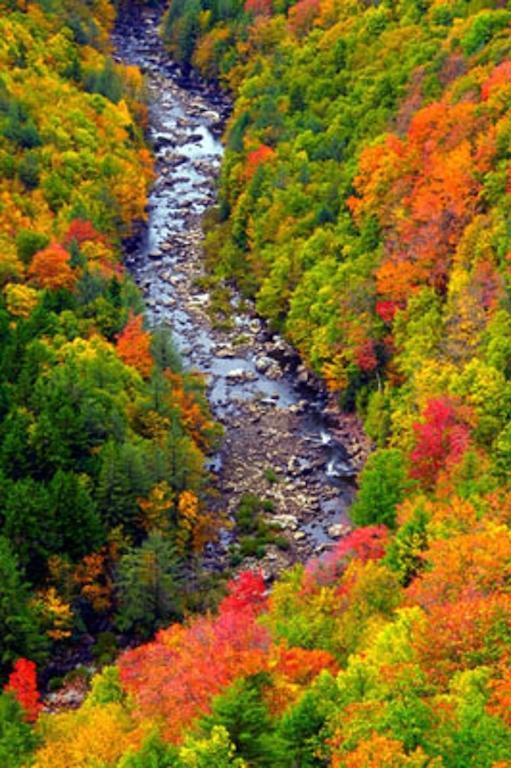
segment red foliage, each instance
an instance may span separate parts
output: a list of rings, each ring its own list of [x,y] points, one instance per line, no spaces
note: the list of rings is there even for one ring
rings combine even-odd
[[[503,282],[502,278],[498,273],[494,265],[489,260],[479,261],[474,270],[473,287],[477,295],[477,299],[485,310],[490,310],[496,307],[503,294]]]
[[[345,568],[348,561],[355,558],[364,562],[381,559],[384,555],[388,536],[388,532],[385,526],[369,526],[356,529],[340,540],[331,551],[322,557],[312,559],[306,564],[304,583],[304,588],[306,589],[317,584],[325,586],[333,584],[340,576]]]
[[[270,16],[272,12],[272,0],[246,0],[244,7],[245,12],[249,13],[255,16]]]
[[[429,401],[424,411],[422,422],[413,425],[415,436],[415,446],[410,457],[412,465],[410,474],[427,488],[433,487],[441,470],[448,469],[459,462],[469,446],[470,440],[470,429],[467,424],[460,416],[460,411],[448,397],[442,397]]]
[[[148,377],[151,373],[154,363],[151,352],[151,334],[143,329],[143,315],[135,316],[131,315],[123,331],[118,335],[116,348],[117,353],[124,363],[133,367],[144,377]]]
[[[269,634],[255,620],[253,605],[249,602],[247,607],[224,606],[217,618],[198,618],[187,626],[175,625],[158,633],[155,641],[123,654],[119,663],[121,678],[124,686],[135,699],[137,716],[141,718],[154,717],[164,720],[166,737],[173,742],[179,742],[183,731],[199,716],[208,712],[213,698],[239,677],[251,675],[265,670],[268,665]]]
[[[378,365],[378,361],[375,352],[375,346],[373,340],[367,339],[358,346],[355,351],[355,359],[358,366],[363,372],[370,372],[376,369]]]
[[[246,167],[245,174],[247,179],[251,179],[260,165],[271,161],[275,155],[275,151],[267,145],[261,144],[258,148],[248,153],[246,161]]]
[[[368,526],[359,528],[351,532],[338,543],[335,548],[335,553],[338,558],[356,558],[364,562],[381,559],[384,556],[388,537],[388,530],[384,525],[377,526]]]
[[[393,301],[378,301],[375,308],[376,312],[385,323],[391,324],[399,308],[398,304]]]
[[[37,686],[36,665],[31,661],[24,658],[19,658],[16,662],[4,690],[13,694],[25,711],[25,716],[28,722],[35,722],[41,710],[42,706]]]
[[[288,16],[289,18],[289,29],[295,34],[301,36],[307,34],[310,30],[316,17],[319,13],[320,9],[320,0],[300,0],[295,5],[290,8]]]
[[[228,587],[229,595],[220,603],[220,612],[225,613],[231,611],[245,610],[249,609],[256,613],[258,613],[266,607],[266,586],[261,572],[245,571],[240,574],[236,579],[229,582]]]
[[[90,241],[101,241],[105,239],[94,227],[90,221],[81,219],[74,219],[71,223],[65,236],[63,242],[64,246],[69,246],[74,241],[80,245],[85,242]]]
[[[70,255],[61,245],[54,243],[35,254],[29,268],[28,273],[29,277],[41,288],[54,289],[65,289],[72,290],[76,282],[76,275],[69,263]]]

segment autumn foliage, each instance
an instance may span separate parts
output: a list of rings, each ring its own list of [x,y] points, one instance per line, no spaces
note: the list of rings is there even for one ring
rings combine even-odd
[[[47,248],[35,254],[28,271],[29,276],[37,286],[53,290],[62,289],[72,290],[76,282],[77,276],[75,272],[70,265],[70,255],[63,247],[57,244],[53,244]]]
[[[411,476],[423,482],[426,487],[431,487],[437,479],[440,471],[447,471],[461,460],[470,443],[470,428],[453,402],[446,398],[442,398],[429,401],[424,411],[423,420],[413,426],[415,437],[415,446],[410,456],[412,464]]]
[[[117,353],[124,363],[133,367],[144,377],[148,377],[153,367],[154,363],[151,353],[151,334],[143,329],[143,325],[144,319],[142,315],[131,315],[125,327],[118,337],[116,347]]]
[[[208,711],[213,697],[238,677],[256,674],[267,667],[266,653],[269,641],[268,633],[254,622],[255,612],[261,609],[261,585],[258,577],[245,575],[231,587],[231,594],[222,605],[216,618],[200,618],[185,626],[176,625],[159,632],[154,642],[125,654],[120,661],[121,680],[136,700],[140,717],[164,717],[166,736],[173,741],[179,740],[186,725],[199,715]]]
[[[7,684],[3,690],[14,695],[22,707],[25,713],[26,719],[30,722],[36,721],[42,708],[42,704],[37,686],[36,665],[28,659],[20,658],[15,663]]]

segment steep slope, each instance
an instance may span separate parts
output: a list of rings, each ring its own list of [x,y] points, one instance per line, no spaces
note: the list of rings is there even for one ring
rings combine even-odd
[[[219,432],[209,416],[200,380],[184,374],[167,335],[145,330],[140,295],[120,264],[120,243],[146,215],[146,192],[152,177],[151,158],[142,138],[146,113],[139,70],[115,66],[109,55],[109,33],[114,15],[112,5],[100,1],[91,3],[72,2],[0,4],[0,484],[2,502],[0,528],[0,675],[4,678],[14,658],[25,655],[38,661],[64,653],[83,641],[82,658],[89,659],[93,634],[114,628],[148,637],[157,623],[179,615],[182,589],[176,587],[190,553],[200,547],[212,528],[203,507],[207,484],[203,455]],[[113,636],[106,635],[103,650],[111,655]],[[167,588],[165,601],[157,596],[163,582]]]
[[[361,526],[319,559],[290,570],[268,593],[258,573],[241,574],[216,611],[161,630],[152,642],[129,651],[96,678],[86,703],[76,712],[40,717],[32,730],[22,719],[37,716],[37,697],[30,668],[20,668],[9,685],[24,708],[13,715],[10,696],[0,699],[14,724],[4,744],[23,743],[23,762],[42,768],[252,767],[299,768],[505,768],[511,765],[510,675],[511,611],[509,588],[511,563],[509,273],[509,128],[511,13],[503,2],[412,0],[374,4],[352,0],[248,1],[172,0],[165,34],[176,57],[226,81],[236,98],[221,185],[221,205],[209,234],[209,261],[219,283],[235,277],[263,311],[297,345],[306,360],[324,375],[344,406],[356,406],[378,446],[362,473],[352,518]]]

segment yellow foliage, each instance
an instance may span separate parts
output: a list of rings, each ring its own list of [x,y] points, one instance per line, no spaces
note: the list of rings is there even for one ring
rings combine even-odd
[[[184,547],[189,540],[193,532],[199,516],[199,502],[197,497],[192,491],[184,491],[179,495],[178,508],[178,535],[180,544]]]
[[[46,633],[52,640],[59,640],[70,637],[73,620],[73,615],[71,606],[60,597],[53,586],[39,592],[36,597],[35,603],[42,615],[44,624],[47,628]]]
[[[1,237],[2,198],[0,194],[0,286],[4,285],[13,279],[17,279],[23,275],[23,265],[17,256],[13,244],[6,239]]]
[[[6,286],[5,293],[7,309],[13,316],[18,317],[27,318],[31,313],[37,304],[39,294],[37,290],[25,285],[11,283]]]
[[[146,531],[165,530],[168,528],[169,520],[169,510],[174,506],[174,493],[171,487],[166,481],[162,481],[152,488],[147,499],[139,499],[138,504],[142,511],[142,525]]]
[[[33,768],[113,768],[124,753],[130,749],[137,750],[146,732],[144,725],[135,725],[126,711],[117,703],[110,703],[103,706],[82,707],[79,711],[53,715],[41,718],[38,726],[44,738],[44,745],[36,752]]]

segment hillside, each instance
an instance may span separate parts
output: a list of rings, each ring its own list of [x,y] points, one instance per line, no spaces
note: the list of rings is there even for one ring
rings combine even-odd
[[[217,529],[204,462],[218,437],[198,376],[184,372],[169,338],[144,326],[140,296],[120,263],[122,239],[138,230],[153,172],[143,133],[150,119],[140,72],[110,60],[111,6],[69,2],[4,8],[0,49],[0,231],[2,250],[0,484],[4,501],[0,547],[0,641],[6,690],[0,697],[0,753],[6,766],[44,768],[505,768],[511,765],[511,493],[511,310],[510,297],[511,9],[498,0],[414,0],[370,2],[359,0],[171,0],[160,33],[183,74],[192,69],[230,93],[234,106],[225,131],[217,204],[204,215],[206,276],[200,277],[220,324],[232,321],[229,292],[236,289],[297,350],[307,367],[326,382],[331,407],[359,415],[375,447],[358,479],[358,493],[349,513],[355,528],[304,564],[296,564],[270,586],[257,566],[232,578],[219,604],[193,571],[196,555]],[[120,632],[130,647],[95,676],[79,709],[42,713],[34,670],[67,641],[78,643],[94,634],[100,664],[111,661]],[[246,516],[244,523],[258,543],[269,533],[263,522]]]
[[[19,8],[2,5],[0,53],[0,483],[2,502],[0,525],[0,673],[4,680],[14,660],[22,655],[41,663],[83,644],[87,658],[93,636],[105,631],[105,649],[111,657],[114,630],[148,638],[156,625],[181,615],[184,587],[176,588],[190,553],[199,549],[214,527],[205,510],[208,481],[204,456],[219,433],[204,399],[202,381],[183,372],[167,332],[145,330],[141,297],[121,262],[121,243],[146,216],[146,193],[152,177],[152,162],[142,134],[147,114],[140,71],[115,65],[109,55],[109,34],[115,13],[108,3],[61,2],[48,7],[35,2]],[[170,586],[164,600],[157,597],[160,580]]]

